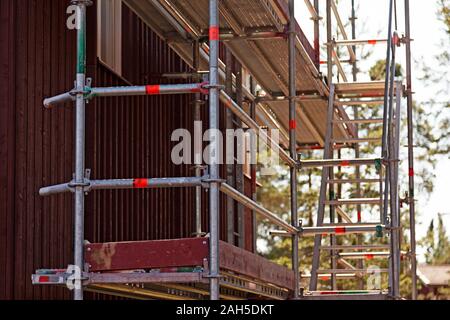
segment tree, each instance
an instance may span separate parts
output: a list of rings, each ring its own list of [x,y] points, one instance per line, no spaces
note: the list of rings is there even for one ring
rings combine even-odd
[[[443,107],[437,100],[422,103],[414,103],[414,125],[417,148],[417,161],[422,169],[418,170],[420,190],[429,195],[433,189],[433,169],[439,157],[450,152],[450,116],[445,112],[436,113],[436,106]],[[289,214],[289,194],[288,171],[284,168],[275,182],[263,176],[260,181],[263,186],[258,193],[258,197],[265,207],[288,220]],[[299,215],[303,220],[305,225],[311,225],[317,212],[320,182],[320,169],[301,174],[298,198],[299,208]],[[266,235],[270,226],[263,223],[260,229],[260,236],[265,240],[264,254],[267,258],[290,267],[291,243],[290,238],[274,238]],[[424,68],[423,85],[432,85],[438,87],[437,96],[448,93],[449,82],[448,77],[444,67],[438,72]],[[432,254],[436,256],[435,261],[447,261],[450,251],[443,224],[438,227],[437,245],[432,246]],[[302,238],[300,245],[300,258],[301,270],[310,270],[313,245],[313,238]],[[449,0],[437,0],[439,8],[438,16],[446,27],[446,35],[450,36]],[[409,227],[407,208],[402,208],[401,223],[404,231],[401,237],[402,241],[401,245],[403,251],[409,252],[409,241],[407,232]],[[411,296],[411,281],[409,271],[406,265],[402,270],[400,288],[402,296],[407,297]],[[385,60],[380,60],[370,69],[369,73],[372,80],[383,80],[385,76]],[[368,124],[362,124],[359,128],[361,136],[381,137],[381,128]],[[450,57],[448,45],[449,42],[447,38],[443,43],[444,52],[435,56],[441,66],[448,66],[450,62]],[[382,108],[364,108],[358,114],[358,118],[381,118]],[[358,282],[353,280],[339,281],[339,288],[349,290],[358,288]],[[379,151],[374,146],[364,146],[360,148],[361,158],[370,156]],[[362,193],[368,197],[377,197],[377,191],[374,186],[364,185]],[[352,187],[340,191],[340,196],[355,197],[356,189]],[[364,170],[364,176],[376,176],[376,169],[368,166]],[[355,178],[350,173],[338,171],[338,177],[348,179]],[[396,64],[396,76],[403,76],[402,65]],[[377,261],[378,266],[383,269],[388,267],[388,261]],[[358,237],[354,236],[348,239],[346,244],[356,243]],[[321,157],[321,154],[309,153],[303,158]],[[323,255],[322,266],[329,266],[329,259]],[[350,151],[343,151],[343,158],[354,156]],[[448,101],[442,109],[450,111]],[[383,278],[383,287],[387,287],[387,279]],[[375,211],[365,210],[366,214],[374,214]],[[365,236],[363,240],[369,240],[370,236]],[[405,180],[402,185],[407,185]],[[383,240],[387,244],[387,238]],[[406,125],[405,120],[402,125]]]
[[[441,215],[438,215],[438,226],[436,231],[435,224],[435,220],[433,219],[430,224],[426,235],[420,242],[421,245],[426,248],[426,252],[425,256],[427,264],[435,265],[450,264],[450,240],[448,239],[443,220]]]

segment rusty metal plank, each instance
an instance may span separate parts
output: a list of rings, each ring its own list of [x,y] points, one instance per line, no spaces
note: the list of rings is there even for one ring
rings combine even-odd
[[[289,289],[294,289],[294,275],[293,271],[285,267],[281,266],[255,254],[236,247],[224,242],[220,242],[220,268],[227,270],[260,280],[274,285]]]
[[[208,256],[208,240],[203,238],[194,238],[190,239],[162,240],[148,241],[126,242],[86,244],[86,261],[90,266],[90,272],[128,270],[161,268],[195,266],[204,266],[204,261]]]

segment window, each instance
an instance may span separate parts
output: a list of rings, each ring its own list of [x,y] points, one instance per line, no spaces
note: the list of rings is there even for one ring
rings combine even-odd
[[[97,55],[100,60],[115,72],[120,75],[122,74],[122,0],[97,0]]]

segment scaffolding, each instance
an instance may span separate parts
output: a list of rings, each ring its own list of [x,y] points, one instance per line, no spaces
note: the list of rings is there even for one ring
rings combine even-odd
[[[208,34],[197,33],[188,26],[172,1],[150,1],[154,7],[178,33],[182,41],[193,42],[192,57],[194,74],[175,74],[166,77],[197,79],[195,83],[170,85],[152,85],[100,88],[91,87],[91,80],[86,78],[86,11],[92,0],[71,0],[78,7],[77,16],[80,27],[77,31],[77,63],[76,84],[73,90],[45,100],[44,107],[51,108],[66,102],[75,102],[76,130],[75,174],[73,180],[67,183],[42,188],[39,195],[46,196],[72,192],[74,196],[74,265],[65,270],[38,270],[32,278],[34,284],[64,285],[70,282],[74,284],[74,300],[82,300],[84,290],[142,298],[185,299],[208,295],[211,300],[240,298],[221,291],[221,287],[257,294],[261,297],[283,299],[399,299],[400,258],[410,258],[414,300],[416,296],[413,142],[409,0],[405,0],[405,34],[402,38],[393,30],[394,0],[389,0],[389,23],[387,39],[356,40],[355,8],[352,0],[352,39],[348,36],[334,0],[326,0],[327,50],[327,78],[322,77],[320,71],[320,55],[314,64],[302,47],[295,18],[295,0],[288,0],[288,18],[283,30],[246,30],[235,23],[235,30],[245,30],[239,33],[223,32],[220,21],[219,0],[209,0],[209,23]],[[199,121],[203,95],[208,95],[210,129],[219,129],[219,101],[227,110],[227,127],[232,125],[232,115],[266,141],[290,169],[290,222],[285,221],[256,202],[256,165],[251,166],[252,197],[245,196],[240,181],[222,180],[219,174],[218,141],[212,135],[208,169],[197,164],[194,177],[114,179],[108,180],[91,180],[85,165],[85,102],[103,97],[159,95],[193,94],[195,119]],[[84,234],[85,195],[96,190],[170,188],[182,188],[195,187],[196,219],[195,238],[127,243],[93,244],[85,243]],[[220,79],[219,42],[232,43],[236,41],[261,41],[269,39],[287,40],[288,56],[288,84],[281,94],[269,90],[266,96],[252,96],[248,114],[242,106],[242,77],[238,77],[235,85],[237,98],[233,100],[233,72],[229,58],[226,64],[226,84],[222,87]],[[227,218],[234,217],[232,201],[238,202],[238,220],[244,206],[280,228],[271,232],[273,236],[290,237],[292,241],[292,268],[291,272],[262,258],[219,240],[219,192],[227,195]],[[409,192],[407,197],[410,213],[411,251],[400,251],[400,226],[398,190],[401,104],[403,95],[407,98],[409,178]],[[297,178],[300,171],[306,168],[322,168],[322,178],[316,226],[304,227],[298,217]],[[289,108],[288,152],[263,131],[257,121],[258,106],[263,102],[276,103],[287,100]],[[318,143],[298,146],[298,103],[326,101],[326,134],[323,139],[317,133]],[[357,82],[356,45],[387,44],[385,82]],[[376,270],[389,274],[389,290],[338,291],[337,279],[359,279],[374,271],[363,267],[362,260],[375,258],[389,258],[389,268]],[[314,256],[310,275],[301,274],[299,268],[299,243],[302,237],[314,237]],[[298,47],[301,55],[308,63],[300,70],[308,70],[315,79],[313,85],[318,92],[298,92]],[[406,88],[395,76],[396,49],[403,43],[406,47]],[[314,44],[317,54],[320,50],[319,23],[321,19],[318,0],[305,0],[314,22]],[[201,228],[201,188],[209,189],[209,228],[207,237]],[[383,137],[360,137],[358,130],[361,124],[382,124]],[[383,118],[358,119],[358,108],[383,105]],[[373,158],[360,158],[360,143],[381,143],[381,154]],[[333,189],[347,183],[357,185],[355,199],[339,199]],[[362,205],[379,206],[380,219],[375,222],[364,222],[361,216]],[[234,265],[229,253],[258,265],[258,274]],[[298,151],[324,149],[324,160],[301,160]],[[362,183],[379,184],[379,198],[363,198]],[[389,235],[389,243],[363,244],[362,234],[370,233],[379,238]],[[98,261],[99,253],[113,247],[115,252],[114,261],[107,264]],[[345,167],[355,168],[354,179],[342,179],[333,171]],[[375,166],[379,177],[362,177],[360,166]],[[323,250],[330,255],[330,269],[320,269],[320,255]],[[346,245],[337,239],[352,234],[358,235],[357,245]],[[347,61],[353,65],[353,82],[348,82],[343,65]],[[355,158],[342,159],[339,151],[344,148],[355,149]],[[341,206],[357,206],[357,224]],[[321,279],[330,282],[331,290],[317,291],[317,282]],[[343,39],[333,39],[332,14]],[[340,59],[336,48],[341,46],[347,48],[349,59]],[[245,233],[241,230],[229,230],[228,238],[238,235],[241,244]],[[209,63],[209,72],[201,72],[201,54]],[[150,289],[144,285],[169,287],[171,293]],[[308,292],[299,287],[303,278],[310,280]],[[200,43],[209,41],[206,58]],[[329,209],[330,223],[324,223],[326,205]],[[352,107],[354,118],[350,119],[344,107]],[[329,237],[329,245],[322,244],[322,237]],[[303,120],[313,129],[309,119],[303,115]],[[137,258],[136,251],[149,253]],[[192,254],[187,258],[183,254],[187,250]],[[356,260],[356,268],[348,260]],[[272,1],[262,1],[265,7]],[[160,255],[163,251],[171,255]]]

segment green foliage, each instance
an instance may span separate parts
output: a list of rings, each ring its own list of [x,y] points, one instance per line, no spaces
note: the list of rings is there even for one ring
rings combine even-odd
[[[439,0],[438,3],[438,13],[437,13],[439,20],[443,22],[446,28],[446,30],[445,28],[447,34],[450,35],[450,1],[448,0]]]
[[[419,242],[422,246],[426,248],[426,252],[425,256],[427,264],[436,265],[450,264],[450,240],[448,239],[443,220],[441,215],[439,215],[438,220],[438,226],[436,231],[435,224],[435,220],[432,220],[428,228],[426,236]]]
[[[440,156],[450,153],[450,102],[441,103],[433,100],[426,103],[414,103],[414,130],[416,149],[416,160],[420,165],[417,171],[420,190],[427,194],[433,191],[434,168]],[[261,176],[259,180],[262,186],[258,191],[258,198],[263,206],[288,221],[290,216],[290,203],[289,172],[285,167],[279,167],[279,176]],[[301,171],[299,178],[299,191],[297,196],[299,207],[298,213],[305,226],[314,225],[318,205],[321,170]],[[274,227],[260,220],[259,237],[264,243],[261,254],[277,263],[291,267],[291,238],[268,237],[268,231]],[[427,263],[450,263],[450,246],[441,218],[439,218],[437,231],[432,222],[427,236],[419,242],[428,248]],[[447,96],[449,91],[448,68],[450,61],[449,38],[442,41],[443,52],[434,57],[441,67],[438,71],[423,65],[422,86],[431,85],[441,88],[435,94]],[[301,238],[299,254],[301,272],[310,272],[313,248],[313,238]],[[401,295],[407,298],[411,296],[411,280],[408,261],[403,262],[400,285]],[[374,108],[364,108],[348,110],[350,118],[381,118],[382,108]],[[403,231],[401,245],[402,251],[410,251],[408,235],[409,222],[407,206],[401,210],[401,223]],[[449,0],[436,0],[439,7],[438,16],[446,28],[446,35],[450,36]],[[348,236],[343,244],[355,244],[362,241],[366,243],[388,243],[389,239],[385,238],[379,240],[371,236]],[[371,124],[361,124],[359,128],[360,136],[381,137],[382,127]],[[385,79],[385,60],[379,60],[369,71],[372,81]],[[358,289],[365,285],[366,278],[361,280],[338,280],[339,289],[347,290]],[[380,154],[380,146],[362,145],[360,149],[360,158],[371,157],[375,154]],[[335,189],[338,198],[355,198],[357,194],[356,186]],[[377,185],[362,185],[362,193],[366,197],[379,197]],[[385,259],[365,262],[355,262],[356,267],[366,267],[372,263],[381,268],[388,268],[388,263]],[[361,167],[361,175],[367,177],[377,177],[377,172],[373,166]],[[355,179],[355,174],[340,168],[336,173],[336,178]],[[373,219],[379,214],[378,210],[365,208],[362,214]],[[322,268],[330,268],[330,258],[323,253],[321,263]],[[303,155],[303,159],[321,158],[321,153],[308,153]],[[354,151],[343,150],[341,156],[345,158],[354,157]],[[403,76],[402,65],[396,64],[396,76]],[[387,288],[388,279],[385,275],[382,280],[382,287]],[[322,289],[328,289],[329,281],[322,281]],[[349,208],[349,212],[354,219],[356,208]],[[407,122],[402,122],[403,133]],[[327,244],[329,238],[323,240],[323,244]],[[441,294],[450,294],[443,289]],[[305,281],[302,286],[308,286]],[[370,57],[370,53],[363,53]]]
[[[378,81],[385,80],[386,74],[386,60],[378,60],[374,66],[369,70],[369,74],[372,81]],[[402,73],[402,68],[400,64],[396,64],[395,72],[395,76],[400,78],[403,74]]]

